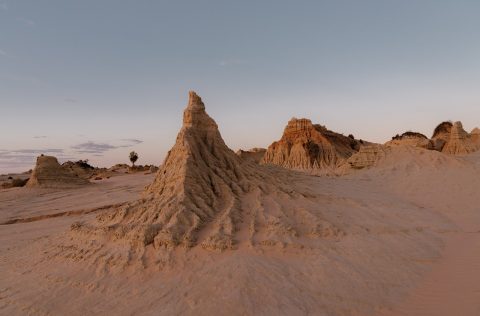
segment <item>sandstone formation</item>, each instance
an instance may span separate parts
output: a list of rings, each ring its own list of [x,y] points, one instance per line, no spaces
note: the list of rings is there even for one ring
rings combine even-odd
[[[442,149],[442,152],[449,154],[457,155],[461,155],[468,154],[474,152],[478,149],[474,144],[472,140],[470,135],[464,130],[461,122],[455,122],[451,128],[450,135],[448,140],[445,145]]]
[[[349,166],[354,169],[360,169],[374,167],[385,158],[389,149],[388,147],[380,145],[367,145],[365,146],[361,146],[359,152],[351,156],[347,161]]]
[[[432,140],[434,147],[434,149],[438,151],[442,151],[444,146],[448,141],[450,137],[450,133],[453,125],[451,122],[446,121],[441,123],[435,128],[432,138]]]
[[[164,249],[169,250],[181,245],[188,248],[200,245],[203,249],[216,250],[234,249],[239,240],[251,246],[260,245],[271,245],[288,242],[303,235],[307,235],[311,238],[336,238],[342,234],[338,229],[318,215],[318,207],[310,211],[306,206],[299,211],[295,205],[306,198],[285,185],[292,181],[284,178],[293,176],[286,171],[276,170],[275,175],[269,168],[242,159],[226,146],[220,134],[216,123],[205,111],[204,103],[194,92],[190,92],[188,105],[183,114],[183,125],[177,137],[175,145],[168,153],[153,183],[147,187],[142,200],[130,203],[123,207],[99,215],[95,223],[77,223],[71,227],[74,234],[92,236],[102,235],[111,240],[127,240],[136,247],[152,246],[156,250]],[[307,215],[309,220],[305,221]]]
[[[360,142],[351,137],[347,137],[329,130],[323,126],[314,124],[308,119],[299,119],[293,118],[288,123],[280,140],[270,145],[265,154],[262,163],[278,165],[287,168],[301,170],[312,170],[330,168],[334,168],[342,164],[353,154],[358,151]]]
[[[391,146],[410,146],[428,149],[434,149],[434,143],[424,135],[420,133],[407,131],[401,135],[397,135],[393,137],[391,141],[388,142],[384,145]]]
[[[262,148],[253,148],[249,150],[238,150],[236,153],[239,157],[245,160],[257,163],[260,163],[264,156],[266,151],[266,149]]]
[[[393,137],[391,141],[388,142],[384,145],[392,146],[405,145],[439,151],[447,154],[456,155],[462,155],[474,152],[480,148],[479,139],[479,131],[474,129],[471,134],[468,133],[464,130],[461,122],[452,123],[447,121],[441,123],[435,128],[432,139],[428,139],[425,135],[413,132],[409,132]]]
[[[52,156],[46,156],[42,155],[37,158],[36,165],[26,186],[29,187],[54,188],[68,188],[88,184],[88,180],[79,177],[69,169],[61,166],[56,158]]]
[[[92,177],[98,170],[92,166],[88,164],[88,161],[87,161],[80,160],[75,162],[69,161],[68,161],[62,164],[63,168],[68,170],[72,173],[77,175],[77,176],[81,178],[88,179]]]
[[[480,128],[474,128],[470,133],[472,141],[478,150],[479,148],[480,150]]]
[[[423,134],[413,132],[409,132],[393,137],[391,141],[387,142],[386,145],[390,146],[405,145],[439,151],[447,154],[456,155],[461,155],[471,153],[479,149],[480,145],[477,141],[479,137],[474,134],[478,131],[473,130],[471,135],[464,130],[461,122],[450,123],[448,120],[439,124],[435,129],[431,139],[429,139]]]

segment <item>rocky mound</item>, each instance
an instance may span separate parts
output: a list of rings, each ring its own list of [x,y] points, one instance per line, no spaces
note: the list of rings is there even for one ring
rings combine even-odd
[[[68,161],[62,164],[63,169],[68,169],[71,173],[75,174],[79,177],[81,178],[88,179],[92,177],[96,172],[96,168],[90,165],[87,160],[77,160],[79,161],[71,162],[73,161]]]
[[[436,127],[432,136],[432,140],[434,147],[434,149],[438,151],[442,151],[444,146],[448,142],[453,124],[448,121],[446,121],[441,123]]]
[[[238,150],[236,153],[239,157],[245,160],[257,163],[260,163],[264,156],[266,151],[266,149],[262,148],[253,148],[249,150]]]
[[[393,136],[391,141],[388,142],[384,145],[391,146],[410,146],[428,149],[434,149],[434,143],[424,135],[420,133],[408,131],[400,135]]]
[[[68,168],[61,166],[56,158],[52,156],[46,156],[42,155],[37,158],[36,165],[26,185],[28,187],[55,188],[68,188],[88,184],[88,180],[79,177]]]
[[[111,241],[126,240],[137,247],[152,247],[157,250],[164,249],[171,250],[177,246],[192,247],[199,245],[205,249],[216,250],[234,249],[236,245],[243,242],[250,246],[261,245],[272,245],[291,242],[295,238],[307,235],[313,237],[337,237],[341,232],[318,215],[318,207],[310,212],[307,204],[299,212],[297,204],[307,198],[288,187],[292,176],[286,171],[277,171],[274,175],[270,169],[242,159],[226,146],[220,134],[216,123],[205,111],[204,103],[194,92],[190,92],[189,102],[183,116],[183,125],[177,137],[175,145],[169,152],[154,181],[145,191],[143,199],[125,206],[100,215],[94,223],[77,223],[71,227],[75,234],[88,236],[88,240],[94,236],[102,236]],[[309,220],[305,221],[305,216],[309,216]]]
[[[473,142],[470,135],[464,130],[461,122],[456,122],[452,125],[449,137],[446,143],[442,149],[442,152],[449,154],[457,155],[461,155],[468,154],[474,152],[478,149]]]
[[[475,128],[471,131],[470,136],[471,134],[471,138],[475,146],[479,149],[480,149],[480,128]]]
[[[380,145],[367,145],[365,146],[361,146],[359,151],[350,157],[347,162],[350,167],[354,169],[360,169],[373,167],[379,164],[383,160],[384,160],[386,156],[388,151],[390,150],[389,147]]]
[[[331,131],[320,125],[312,124],[311,120],[293,118],[288,123],[280,140],[270,145],[265,154],[261,163],[278,165],[287,168],[301,170],[311,170],[337,167],[343,163],[359,149],[360,142],[351,137],[347,137]]]

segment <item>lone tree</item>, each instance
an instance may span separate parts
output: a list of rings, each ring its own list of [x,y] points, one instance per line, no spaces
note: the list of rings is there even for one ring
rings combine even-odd
[[[138,159],[138,154],[134,151],[132,151],[131,153],[130,151],[129,158],[132,163],[132,169],[135,165],[135,163]]]

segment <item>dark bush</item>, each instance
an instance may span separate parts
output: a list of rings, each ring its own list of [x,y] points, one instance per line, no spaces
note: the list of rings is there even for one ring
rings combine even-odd
[[[12,182],[12,186],[15,187],[21,187],[25,186],[29,179],[29,178],[25,179],[13,179]]]
[[[15,178],[17,179],[12,179],[12,181],[8,182],[2,183],[1,187],[5,189],[16,187],[21,187],[25,186],[29,179],[21,179]]]
[[[82,168],[85,169],[93,169],[95,168],[88,163],[88,159],[86,160],[79,160],[74,163],[76,164]]]

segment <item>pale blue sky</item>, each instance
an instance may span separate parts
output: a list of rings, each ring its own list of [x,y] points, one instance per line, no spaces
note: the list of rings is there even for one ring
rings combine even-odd
[[[128,161],[128,151],[135,150],[140,154],[139,164],[160,164],[174,141],[181,124],[181,114],[186,104],[188,90],[195,90],[203,97],[208,111],[217,122],[227,144],[233,149],[267,146],[279,138],[287,121],[292,117],[307,117],[336,131],[372,141],[384,142],[397,133],[414,130],[430,135],[436,124],[443,120],[462,120],[467,131],[480,124],[480,1],[369,0],[295,1],[220,1],[30,0],[0,0],[0,173],[29,169],[38,153],[50,153],[65,159],[90,159],[93,164],[104,166]]]

